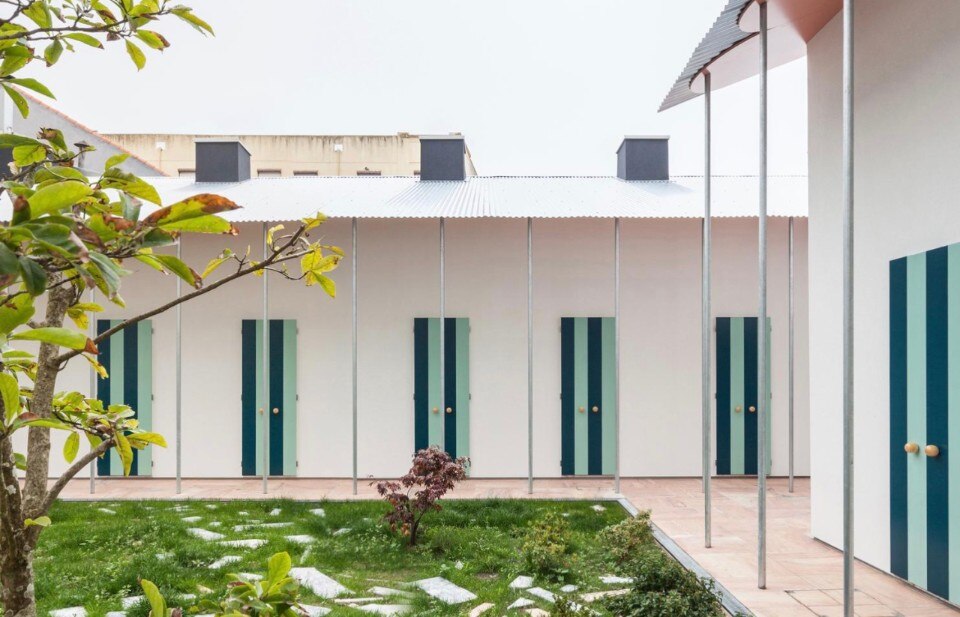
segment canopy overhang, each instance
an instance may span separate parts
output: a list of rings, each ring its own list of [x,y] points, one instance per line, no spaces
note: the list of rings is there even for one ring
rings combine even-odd
[[[729,0],[711,28],[694,51],[689,61],[661,104],[659,111],[664,111],[703,94],[703,75],[706,70],[711,74],[711,90],[716,90],[756,75],[759,71],[759,17],[758,0]],[[841,10],[843,0],[766,0],[768,15],[768,67],[773,68],[805,56],[807,42]]]

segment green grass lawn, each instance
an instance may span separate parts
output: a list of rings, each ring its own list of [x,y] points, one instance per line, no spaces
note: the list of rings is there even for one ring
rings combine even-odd
[[[223,590],[228,572],[264,573],[268,556],[283,550],[291,555],[294,566],[313,566],[361,596],[372,586],[401,587],[402,583],[440,575],[480,596],[478,600],[451,607],[417,593],[413,603],[417,615],[462,615],[481,602],[494,602],[497,608],[488,615],[503,614],[507,606],[522,594],[507,587],[517,574],[528,574],[519,553],[528,523],[550,512],[563,513],[572,530],[570,568],[561,581],[537,578],[535,584],[555,592],[567,582],[580,586],[578,593],[608,589],[597,577],[614,571],[596,539],[597,532],[628,517],[616,503],[606,502],[601,513],[591,508],[597,502],[570,502],[511,500],[445,501],[443,512],[428,514],[420,546],[411,549],[379,520],[388,506],[381,502],[297,502],[277,500],[216,502],[58,502],[52,512],[53,525],[42,534],[36,555],[36,590],[41,616],[56,608],[84,606],[90,616],[121,610],[121,598],[142,594],[137,580],[142,577],[155,582],[173,606],[177,594],[201,594],[203,589]],[[193,537],[185,531],[192,526],[222,533],[229,539],[261,538],[269,541],[258,549],[231,548]],[[304,588],[304,602],[334,608],[332,615],[367,614],[315,598]],[[254,522],[292,521],[292,526],[234,531],[233,526]],[[207,565],[226,555],[240,555],[241,561],[213,571]],[[307,546],[288,541],[285,536],[297,534],[313,535],[317,541]],[[149,607],[144,602],[128,610],[129,617],[146,616]],[[309,512],[320,506],[326,511],[323,518]],[[183,522],[189,516],[203,517],[197,522]],[[279,516],[269,514],[275,507],[281,510]],[[112,509],[116,514],[103,513],[100,508]],[[339,529],[350,530],[334,536]],[[174,510],[179,503],[187,508]]]

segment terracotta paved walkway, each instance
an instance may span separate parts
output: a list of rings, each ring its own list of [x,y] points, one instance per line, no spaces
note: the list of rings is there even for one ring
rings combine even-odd
[[[623,479],[621,493],[640,509],[652,509],[654,522],[758,616],[785,617],[841,616],[840,595],[842,584],[840,552],[809,537],[809,481],[797,480],[795,493],[788,494],[783,478],[768,481],[768,590],[756,589],[756,496],[754,479],[727,478],[714,480],[714,549],[703,549],[703,510],[699,479]],[[856,568],[857,616],[958,617],[960,611],[860,562]],[[100,479],[96,495],[90,496],[88,480],[74,480],[62,495],[74,499],[145,499],[176,498],[174,481],[162,479]],[[333,499],[352,499],[350,480],[279,479],[271,480],[268,498],[285,497],[304,500]],[[260,480],[184,480],[181,498],[233,499],[240,498],[263,498]],[[614,496],[610,480],[537,480],[534,498],[609,498]],[[528,497],[524,480],[468,480],[455,492],[457,498]],[[359,498],[373,498],[376,492],[365,482],[359,484]]]

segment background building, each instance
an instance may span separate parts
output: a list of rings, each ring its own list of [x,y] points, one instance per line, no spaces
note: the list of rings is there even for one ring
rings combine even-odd
[[[419,136],[401,132],[396,135],[331,136],[327,135],[236,135],[251,154],[251,177],[303,176],[412,176],[420,173],[420,144]],[[223,137],[211,135],[160,134],[108,134],[106,137],[162,170],[166,176],[190,176],[196,171],[194,140],[200,138]],[[467,175],[477,175],[468,151],[467,158]]]

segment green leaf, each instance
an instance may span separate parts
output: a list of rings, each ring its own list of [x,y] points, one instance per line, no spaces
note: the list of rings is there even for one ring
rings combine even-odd
[[[27,118],[29,115],[29,105],[25,98],[22,94],[15,89],[4,84],[3,88],[14,103],[23,118]]]
[[[167,443],[161,434],[152,432],[138,432],[140,433],[135,433],[129,436],[129,439],[141,441],[162,447],[167,447]]]
[[[109,157],[105,163],[104,168],[105,170],[113,167],[117,167],[128,159],[130,155],[129,153],[121,153]]]
[[[34,296],[38,296],[45,292],[47,283],[47,274],[40,265],[28,257],[22,255],[19,259],[21,275],[28,292]]]
[[[4,275],[17,274],[19,271],[19,264],[17,256],[6,244],[0,242],[0,275]]]
[[[268,569],[267,578],[263,587],[268,590],[281,580],[287,575],[291,568],[292,563],[289,554],[285,552],[281,552],[275,554],[268,559]]]
[[[22,68],[33,59],[33,51],[25,45],[21,44],[17,45],[3,49],[3,59],[0,63],[0,76],[9,76],[16,72]]]
[[[127,52],[139,71],[145,66],[146,58],[142,50],[134,43],[128,39],[125,42]]]
[[[205,279],[221,265],[231,258],[234,252],[229,249],[225,249],[219,256],[211,260],[207,265],[201,276],[202,279]]]
[[[53,65],[58,61],[62,54],[64,48],[62,42],[58,39],[54,39],[52,43],[46,47],[43,53],[44,60],[45,60],[48,67]]]
[[[80,439],[80,435],[76,432],[72,432],[67,438],[64,444],[63,450],[64,458],[68,463],[72,463],[76,457],[79,449]]]
[[[200,286],[201,279],[194,271],[181,260],[175,256],[158,254],[153,256],[164,265],[168,269],[190,285],[196,288]]]
[[[15,333],[9,337],[14,340],[32,340],[77,350],[82,350],[88,353],[97,353],[97,349],[94,343],[83,333],[71,329],[59,327],[41,327]]]
[[[48,428],[60,430],[73,430],[74,427],[54,419],[44,418],[35,418],[23,420],[23,424],[27,426],[36,427]]]
[[[212,227],[220,224],[214,222],[215,219],[221,221],[229,228],[233,228],[225,220],[210,216],[240,208],[235,203],[221,196],[210,194],[199,194],[187,199],[157,210],[144,219],[143,224],[170,230],[185,230],[189,222],[194,219],[205,219],[197,226],[201,227]]]
[[[336,286],[335,282],[331,279],[325,276],[321,275],[315,275],[316,281],[327,294],[331,297],[336,297]]]
[[[25,167],[32,164],[41,162],[45,160],[47,155],[46,149],[43,145],[38,143],[37,145],[31,145],[17,146],[13,148],[13,157],[14,161],[18,167]]]
[[[102,43],[97,38],[85,33],[71,33],[64,35],[64,38],[79,42],[89,46],[102,49],[103,47]]]
[[[74,180],[68,180],[47,185],[39,189],[28,199],[31,210],[31,217],[35,219],[42,215],[60,211],[72,206],[82,199],[90,195],[93,191],[90,186],[82,182]]]
[[[123,465],[124,476],[129,476],[133,459],[133,452],[130,444],[127,438],[123,433],[119,431],[115,433],[116,446],[118,454]]]
[[[51,28],[52,22],[50,12],[47,3],[41,0],[34,0],[22,13],[43,29]]]
[[[169,42],[160,34],[152,31],[139,29],[136,33],[136,36],[148,46],[153,49],[158,50],[162,50],[169,46]]]
[[[19,146],[33,146],[40,145],[40,142],[34,139],[14,134],[0,133],[0,148],[13,148]]]
[[[0,334],[6,335],[25,323],[31,319],[35,312],[32,295],[23,294],[13,298],[0,306]]]
[[[91,260],[96,267],[98,272],[103,279],[108,295],[113,294],[120,288],[120,278],[130,272],[120,267],[110,258],[96,251],[90,251],[89,254]]]
[[[157,586],[149,580],[144,579],[140,581],[142,588],[151,608],[150,614],[154,617],[166,617],[167,612],[166,603]]]
[[[55,98],[52,92],[43,84],[37,80],[32,78],[15,78],[7,80],[7,81],[41,94],[50,98]]]
[[[8,373],[0,373],[0,393],[4,406],[6,422],[9,423],[12,419],[20,414],[20,390],[18,381],[14,376]]]
[[[213,34],[213,30],[211,26],[203,20],[192,13],[191,9],[188,7],[178,7],[171,11],[181,19],[192,26],[200,32],[205,33]]]
[[[52,523],[50,517],[46,516],[41,516],[34,519],[28,518],[24,520],[24,527],[27,528],[32,526],[49,527]]]

